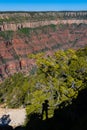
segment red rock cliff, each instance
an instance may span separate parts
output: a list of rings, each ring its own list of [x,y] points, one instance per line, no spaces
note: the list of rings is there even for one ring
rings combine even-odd
[[[85,19],[80,19],[80,20],[75,18],[73,19],[68,18],[67,20],[57,18],[55,21],[55,19],[49,20],[45,19],[45,21],[41,20],[38,21],[32,18],[30,22],[26,21],[28,22],[16,23],[9,23],[3,22],[3,25],[0,25],[1,29],[0,36],[0,79],[2,80],[7,77],[11,75],[16,72],[20,72],[20,71],[28,75],[30,70],[34,64],[34,61],[28,58],[28,55],[32,53],[45,52],[51,55],[53,51],[55,51],[59,49],[78,48],[83,47],[87,45],[87,20]],[[7,30],[14,30],[13,32],[5,31]],[[29,14],[26,13],[26,17],[28,15],[29,19],[30,18]],[[32,28],[30,29],[24,29],[27,27]],[[23,17],[25,17],[25,14],[23,14]],[[3,15],[3,17],[6,17],[6,15]],[[8,19],[10,16],[10,15],[6,18]],[[1,18],[1,14],[0,16]]]

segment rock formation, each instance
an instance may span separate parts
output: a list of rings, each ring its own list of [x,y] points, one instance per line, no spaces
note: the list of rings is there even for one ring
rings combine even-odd
[[[28,55],[32,53],[45,52],[51,55],[53,51],[55,51],[59,49],[62,49],[75,48],[75,49],[86,46],[87,42],[87,11],[82,11],[84,12],[38,12],[40,13],[34,12],[5,12],[0,13],[0,78],[1,82],[3,80],[14,73],[18,72],[22,72],[29,75],[29,71],[33,68],[31,67],[35,65],[33,60],[28,58]]]

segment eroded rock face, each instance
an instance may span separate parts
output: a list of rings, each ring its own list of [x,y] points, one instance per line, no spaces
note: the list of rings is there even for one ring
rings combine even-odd
[[[11,30],[15,31],[19,29],[27,27],[30,28],[40,27],[41,26],[53,24],[57,25],[60,24],[74,24],[72,23],[81,24],[79,23],[87,24],[87,12],[85,11],[73,11],[75,12],[71,11],[70,12],[64,11],[66,12],[37,12],[39,13],[35,12],[14,12],[0,13],[0,20],[1,18],[0,27],[0,31],[4,31]]]
[[[31,70],[35,63],[34,60],[30,59],[29,59],[28,55],[32,53],[46,52],[48,56],[49,55],[52,55],[53,52],[59,49],[64,49],[73,48],[78,49],[76,48],[81,48],[87,45],[87,20],[85,19],[75,19],[78,17],[76,16],[77,14],[79,18],[79,14],[72,13],[72,17],[73,15],[74,19],[70,19],[71,15],[71,13],[68,17],[69,13],[67,14],[66,12],[66,14],[68,18],[64,20],[65,19],[59,19],[58,17],[54,19],[48,20],[50,19],[45,18],[44,22],[43,19],[43,13],[39,14],[39,18],[41,15],[41,21],[40,19],[35,21],[35,18],[38,18],[37,13],[32,15],[32,16],[29,14],[24,12],[23,17],[21,13],[20,15],[22,18],[27,16],[27,22],[26,22],[22,20],[22,23],[17,22],[17,23],[12,22],[10,23],[3,22],[2,26],[1,24],[0,27],[0,33],[4,32],[7,30],[12,30],[14,31],[12,35],[10,36],[5,33],[5,37],[0,34],[0,79],[1,81],[5,79],[7,77],[17,72],[22,72],[26,74],[29,74],[30,69]],[[21,29],[26,28],[26,27],[31,28],[36,28],[26,33],[22,32],[21,33]],[[81,14],[80,14],[83,18],[84,15],[86,16],[87,14],[84,14],[85,12]],[[8,20],[10,16],[13,16],[13,14],[9,14],[7,18]],[[6,17],[6,15],[4,13],[2,18]],[[51,15],[55,16],[55,12]],[[32,19],[29,21],[28,17]],[[48,12],[47,16],[50,15]],[[61,12],[60,15],[61,17]],[[0,17],[1,19],[1,14]]]
[[[1,25],[0,26],[0,31],[8,31],[9,30],[16,31],[22,28],[34,28],[39,27],[43,26],[41,27],[48,25],[54,24],[55,25],[65,24],[69,24],[70,25],[75,23],[79,25],[80,24],[87,24],[87,20],[73,20],[70,19],[66,20],[56,20],[44,21],[32,22],[28,21],[30,22],[19,23],[15,24],[16,23],[11,23],[7,24],[9,23],[5,23]]]

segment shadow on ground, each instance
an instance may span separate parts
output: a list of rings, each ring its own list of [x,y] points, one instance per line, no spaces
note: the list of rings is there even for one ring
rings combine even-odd
[[[49,119],[44,121],[40,119],[40,118],[39,114],[33,114],[31,117],[29,122],[27,123],[26,130],[65,130],[63,129],[70,130],[87,130],[87,89],[84,90],[81,91],[81,93],[80,91],[78,96],[77,99],[74,99],[72,104],[62,109],[57,109],[54,111],[54,115],[53,117]]]
[[[70,105],[62,109],[56,109],[54,112],[54,116],[52,118],[45,120],[43,120],[41,119],[39,114],[37,113],[33,113],[30,118],[30,119],[27,124],[26,127],[19,126],[14,129],[15,130],[65,130],[63,129],[70,130],[87,130],[87,89],[83,90],[79,93],[79,94],[76,100],[73,100],[73,101],[72,105]],[[0,126],[0,130],[7,130],[12,130],[13,128],[9,126],[8,127],[6,126],[7,128],[5,129],[5,127],[1,128]]]

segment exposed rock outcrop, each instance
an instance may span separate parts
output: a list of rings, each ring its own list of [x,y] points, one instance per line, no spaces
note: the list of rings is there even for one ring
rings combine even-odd
[[[87,12],[57,12],[52,12],[52,14],[48,12],[49,13],[18,13],[18,16],[21,16],[19,17],[17,17],[17,14],[17,13],[6,14],[4,13],[0,14],[0,18],[3,19],[4,22],[0,25],[0,56],[0,79],[3,80],[14,73],[18,72],[22,72],[28,74],[34,64],[34,62],[33,60],[28,58],[28,55],[32,53],[45,52],[50,55],[51,55],[53,51],[55,51],[59,49],[78,48],[83,47],[87,45],[87,20],[86,18]],[[10,21],[11,22],[7,21],[6,23],[6,19],[13,18],[15,18],[12,16],[15,16],[16,22]],[[13,32],[12,34],[8,34],[10,33],[6,30],[13,30]],[[22,22],[19,22],[21,18],[23,19]],[[63,18],[59,18],[60,16],[62,17],[63,15]],[[28,30],[22,30],[26,28]],[[49,15],[50,17],[50,18],[48,17]],[[30,29],[27,28],[32,28]],[[41,16],[41,20],[40,18]],[[45,20],[44,18],[45,16]],[[65,16],[65,20],[64,18]]]
[[[60,19],[56,20],[44,21],[32,22],[29,21],[28,23],[28,21],[23,23],[19,23],[15,24],[16,23],[11,23],[7,24],[9,23],[5,23],[1,25],[0,26],[0,31],[8,31],[9,30],[16,31],[22,28],[34,28],[42,26],[51,25],[51,24],[56,25],[65,24],[69,24],[70,25],[75,23],[79,25],[79,24],[83,23],[81,24],[87,24],[87,20],[70,20],[72,19],[64,20],[58,20]]]
[[[15,31],[19,29],[27,27],[29,28],[33,28],[46,25],[55,24],[55,25],[62,24],[73,24],[71,23],[81,24],[79,23],[87,24],[87,12],[85,11],[67,11],[63,12],[11,12],[3,13],[3,11],[0,15],[1,22],[0,23],[0,31],[4,31],[11,30]]]

